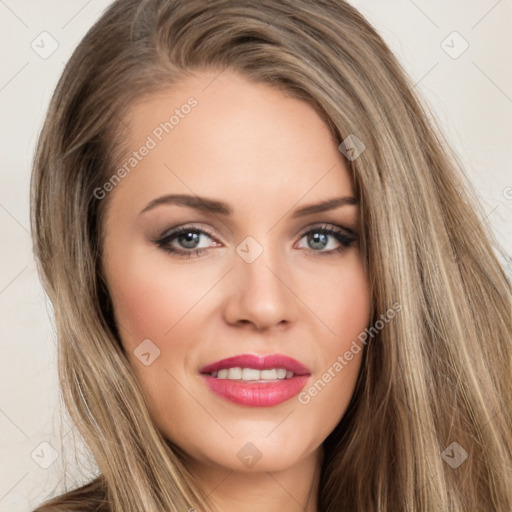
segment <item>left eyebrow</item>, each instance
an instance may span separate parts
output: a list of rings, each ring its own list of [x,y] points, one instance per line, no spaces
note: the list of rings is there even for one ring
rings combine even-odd
[[[348,205],[358,206],[358,202],[355,197],[346,196],[344,197],[334,198],[315,204],[309,205],[300,209],[296,210],[292,216],[292,218],[297,218],[333,209],[343,206]]]

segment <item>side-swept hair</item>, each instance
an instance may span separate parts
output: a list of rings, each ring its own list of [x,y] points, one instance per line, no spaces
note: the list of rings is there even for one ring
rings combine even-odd
[[[69,61],[56,88],[38,144],[32,179],[32,229],[40,276],[54,308],[59,346],[59,375],[66,407],[97,462],[101,475],[89,485],[55,499],[40,508],[38,512],[63,510],[164,511],[211,510],[208,500],[187,468],[180,448],[164,438],[153,424],[140,388],[121,346],[102,272],[102,222],[108,199],[99,200],[93,192],[114,174],[123,145],[123,114],[140,98],[171,87],[190,72],[230,69],[257,83],[265,83],[312,105],[326,122],[338,144],[353,133],[366,145],[358,159],[348,161],[361,211],[361,247],[371,284],[374,320],[396,302],[402,312],[367,344],[355,394],[344,417],[326,441],[318,500],[321,512],[358,511],[371,512],[512,511],[512,357],[511,286],[494,250],[498,245],[462,169],[413,91],[413,85],[378,33],[353,7],[341,0],[116,0],[82,40]],[[467,458],[455,471],[440,455],[454,441],[467,452]]]

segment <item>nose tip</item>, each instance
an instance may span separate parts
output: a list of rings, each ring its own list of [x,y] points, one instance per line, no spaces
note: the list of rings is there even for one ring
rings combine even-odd
[[[283,264],[252,237],[247,237],[237,248],[238,260],[235,265],[231,278],[234,283],[234,290],[227,305],[225,313],[226,319],[230,324],[254,324],[259,330],[285,324],[291,321],[294,316],[294,305],[293,296],[280,273],[285,272]]]

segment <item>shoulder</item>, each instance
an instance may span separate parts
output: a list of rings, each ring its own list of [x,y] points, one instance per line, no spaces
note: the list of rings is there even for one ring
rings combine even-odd
[[[109,509],[103,479],[99,477],[94,480],[76,489],[67,492],[44,503],[32,512],[72,512],[76,511],[87,512],[108,512]]]

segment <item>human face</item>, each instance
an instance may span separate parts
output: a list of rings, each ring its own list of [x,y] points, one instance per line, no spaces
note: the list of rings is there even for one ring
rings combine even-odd
[[[309,400],[299,398],[345,353],[370,320],[370,291],[355,233],[360,233],[358,205],[347,203],[325,211],[296,214],[299,210],[334,198],[354,197],[352,179],[328,128],[311,106],[266,85],[252,83],[229,70],[217,76],[204,72],[190,76],[171,89],[134,105],[125,121],[130,128],[127,141],[133,152],[152,139],[156,143],[110,193],[105,220],[104,271],[124,349],[148,402],[152,419],[164,436],[182,448],[193,460],[238,471],[278,470],[290,467],[316,452],[341,419],[353,394],[362,359],[362,350]],[[306,375],[268,385],[270,391],[254,391],[260,384],[219,379],[210,387],[213,377],[200,373],[204,365],[243,354],[256,356],[279,355],[295,359],[306,369]],[[173,194],[181,194],[225,203],[225,209],[201,210],[156,199]],[[156,129],[178,108],[179,121],[167,132]],[[182,225],[192,234],[171,238],[171,232]],[[229,393],[228,382],[242,400],[237,402],[220,395]],[[181,108],[191,96],[198,102],[192,109]],[[272,367],[286,369],[286,360],[272,363]],[[325,227],[342,237],[321,231]],[[255,366],[249,360],[239,366]],[[220,386],[220,394],[211,390]]]

